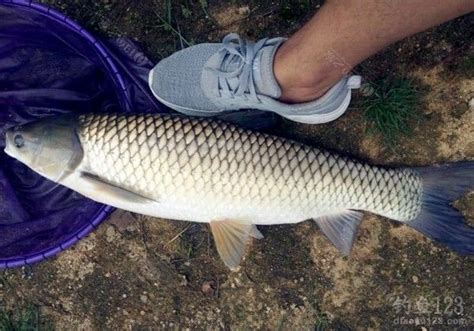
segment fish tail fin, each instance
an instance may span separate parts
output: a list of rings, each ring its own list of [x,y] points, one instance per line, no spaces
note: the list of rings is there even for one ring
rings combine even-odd
[[[417,169],[422,177],[423,185],[422,210],[417,218],[407,223],[410,226],[434,240],[442,243],[462,255],[474,255],[474,227],[469,226],[460,212],[451,206],[451,203],[465,194],[474,188],[474,161],[462,162],[421,168]]]

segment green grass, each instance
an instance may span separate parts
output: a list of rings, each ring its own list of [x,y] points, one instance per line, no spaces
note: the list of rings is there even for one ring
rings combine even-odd
[[[322,315],[318,315],[316,321],[314,330],[317,331],[324,331],[328,329],[329,325],[329,321],[326,315],[324,314],[320,314]]]
[[[366,85],[361,91],[365,96],[361,102],[365,117],[369,123],[369,132],[381,135],[387,144],[393,146],[401,135],[408,135],[412,132],[410,123],[419,116],[419,112],[418,107],[420,103],[421,95],[420,91],[411,80],[402,78],[388,78]]]
[[[280,11],[279,15],[283,20],[291,22],[301,20],[301,17],[306,14],[310,13],[316,8],[316,4],[313,4],[311,0],[303,0],[293,1],[285,0],[280,2]]]
[[[458,70],[472,77],[472,76],[474,72],[474,56],[469,56],[462,58],[458,66]]]
[[[154,11],[156,16],[162,24],[160,27],[164,28],[164,30],[170,32],[176,36],[179,40],[181,50],[186,47],[192,46],[192,44],[185,39],[182,34],[178,24],[175,29],[173,22],[176,19],[173,15],[173,9],[172,4],[170,0],[166,0],[164,3],[164,10],[165,14],[164,16],[160,15],[158,11]],[[158,6],[159,2],[155,2],[156,6]],[[174,50],[177,50],[176,46]]]
[[[0,331],[34,331],[32,330],[44,331],[55,330],[51,321],[45,319],[41,316],[39,308],[35,306],[28,306],[25,310],[14,312],[8,312],[0,308]]]

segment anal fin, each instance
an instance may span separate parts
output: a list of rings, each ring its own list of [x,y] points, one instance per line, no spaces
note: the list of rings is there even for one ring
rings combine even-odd
[[[320,217],[314,220],[326,236],[344,256],[349,255],[356,237],[357,232],[363,216],[363,212],[349,210],[342,213]]]
[[[218,221],[214,221],[210,222],[211,229],[215,242],[217,250],[225,265],[231,269],[236,269],[245,253],[246,246],[251,237],[258,239],[264,238],[263,236],[254,224],[231,220],[222,220]]]

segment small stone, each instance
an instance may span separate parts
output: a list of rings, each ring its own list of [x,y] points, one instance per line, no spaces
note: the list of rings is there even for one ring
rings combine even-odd
[[[241,287],[243,285],[241,279],[237,278],[234,279],[234,280],[237,287]]]
[[[250,9],[249,6],[242,6],[244,7],[240,7],[238,10],[239,15],[244,16],[248,15],[250,13]]]
[[[122,298],[127,298],[127,296],[128,295],[124,294],[123,293]]]
[[[106,241],[110,243],[114,241],[115,237],[115,230],[113,226],[109,226],[106,231]]]
[[[474,98],[471,98],[469,102],[469,108],[472,110],[474,110]]]
[[[413,283],[417,283],[419,280],[420,279],[416,276],[413,276],[412,279]]]
[[[111,276],[112,275],[108,272],[104,275],[106,278],[110,278]]]
[[[216,288],[215,287],[215,282],[213,281],[206,281],[202,283],[201,289],[202,293],[209,296],[213,296],[215,292]]]
[[[140,315],[143,316],[145,315],[145,311],[140,311]]]
[[[118,210],[112,214],[109,220],[109,224],[111,224],[115,226],[119,231],[122,230],[128,229],[128,227],[132,226],[136,223],[136,219],[134,215],[132,213],[121,210]]]
[[[179,285],[182,286],[186,286],[188,285],[188,281],[185,275],[182,275],[182,280],[181,280]]]
[[[145,304],[147,303],[148,299],[149,298],[145,295],[141,295],[140,298],[141,302]]]

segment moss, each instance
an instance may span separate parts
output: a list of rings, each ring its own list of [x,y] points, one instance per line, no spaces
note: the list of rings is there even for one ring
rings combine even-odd
[[[0,307],[0,331],[29,331],[33,330],[42,331],[47,331],[54,330],[54,326],[52,322],[42,314],[39,307],[30,305],[22,309],[18,309],[14,311],[7,311]]]

